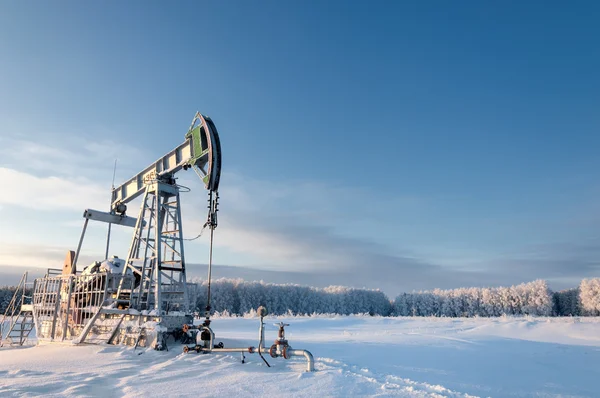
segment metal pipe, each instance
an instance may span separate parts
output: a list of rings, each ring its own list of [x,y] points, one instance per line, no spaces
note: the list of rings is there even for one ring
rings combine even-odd
[[[65,314],[65,318],[63,326],[62,339],[62,341],[64,341],[66,337],[68,324],[69,324],[69,315],[70,311],[71,297],[73,285],[73,276],[69,274],[68,281],[69,285],[68,289],[67,300],[67,305]]]
[[[264,349],[264,325],[263,318],[261,315],[260,319],[259,336],[259,348],[260,350]]]
[[[252,353],[256,353],[258,352],[257,348],[253,347],[249,347],[245,348],[220,348],[208,349],[202,348],[201,351],[209,352],[213,353],[224,352],[237,352]]]
[[[155,308],[159,314],[162,314],[162,288],[161,284],[162,274],[161,266],[162,246],[162,229],[164,217],[164,210],[162,207],[160,194],[161,182],[156,182],[156,189],[154,193],[156,205],[154,217],[155,217],[155,230],[154,234],[155,238],[154,245],[154,252],[156,257],[154,261],[154,266],[152,269],[155,274],[156,287],[155,288]]]
[[[112,212],[112,205],[114,193],[114,185],[116,172],[117,160],[116,158],[114,164],[112,183],[111,186],[111,196],[109,212],[113,213]],[[105,255],[105,259],[108,259],[110,242],[111,230],[112,223],[109,223],[108,226],[107,239]]]
[[[107,238],[106,242],[105,259],[108,259],[109,249],[110,245],[111,229],[112,223],[109,223],[108,226]]]
[[[293,349],[287,351],[287,354],[291,356],[304,356],[307,361],[307,372],[314,372],[314,360],[313,356],[310,352],[306,350]],[[221,348],[207,349],[203,348],[200,350],[204,352],[217,353],[221,352],[224,353],[231,352],[254,353],[259,353],[259,349],[256,347],[250,347],[246,348]]]
[[[186,267],[184,249],[184,240],[183,238],[182,219],[180,201],[179,190],[177,190],[176,203],[177,207],[176,212],[176,223],[178,227],[179,233],[180,253],[178,253],[181,261],[181,271],[179,277],[179,283],[182,283],[183,287],[184,295],[184,310],[189,312],[189,294],[187,286]],[[173,242],[173,246],[175,247],[177,243]],[[173,256],[176,252],[173,248]]]
[[[214,337],[215,337],[214,333],[210,327],[208,326],[203,326],[201,330],[203,331],[206,330],[210,334],[209,345],[209,349],[212,350],[214,346]],[[201,331],[200,333],[202,333]]]
[[[51,339],[54,340],[55,338],[56,323],[58,314],[60,309],[60,292],[62,284],[62,279],[59,279],[58,284],[58,288],[56,289],[57,293],[55,297],[55,305],[52,324],[51,335]],[[87,224],[87,220],[86,218],[86,222]]]
[[[260,317],[259,337],[258,354],[260,357],[268,367],[272,367],[271,366],[262,354],[264,341],[264,327],[263,316]]]
[[[291,356],[304,356],[307,360],[307,372],[313,372],[314,370],[314,359],[312,355],[309,351],[305,350],[294,349],[286,351],[288,352],[286,353]]]
[[[205,316],[207,320],[210,318],[210,312],[211,308],[210,304],[211,298],[211,283],[212,265],[213,249],[214,229],[210,225],[211,230],[210,239],[209,258],[208,269],[208,274],[207,297],[207,302]],[[212,198],[212,191],[211,193],[211,200]]]
[[[89,219],[87,218],[86,217],[84,224],[82,232],[80,238],[75,256],[73,262],[73,268],[75,268],[77,264],[77,262],[82,244],[85,234]]]

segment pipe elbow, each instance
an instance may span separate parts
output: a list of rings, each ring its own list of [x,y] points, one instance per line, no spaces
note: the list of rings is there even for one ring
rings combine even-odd
[[[312,354],[307,350],[300,350],[294,349],[296,350],[290,350],[289,354],[293,356],[303,356],[306,358],[307,362],[307,372],[313,372],[314,370],[314,359]]]

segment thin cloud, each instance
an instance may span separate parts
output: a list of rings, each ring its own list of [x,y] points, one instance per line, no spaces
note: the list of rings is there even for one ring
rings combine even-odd
[[[554,282],[557,288],[573,287],[573,281],[589,277],[597,277],[600,273],[600,239],[590,239],[578,242],[557,242],[524,247],[519,251],[507,254],[500,258],[492,260],[480,268],[492,274],[504,274],[513,275],[523,281],[534,279],[546,279]]]
[[[63,261],[67,252],[67,248],[36,243],[27,244],[19,243],[6,243],[0,242],[0,267],[11,270],[33,268],[62,268]],[[100,259],[102,255],[97,255],[82,253],[78,260],[78,268],[86,266],[96,260]]]
[[[77,136],[68,136],[62,135],[46,135],[46,142],[36,142],[15,138],[8,135],[0,138],[0,166],[10,168],[43,176],[53,175],[73,178],[81,176],[97,179],[109,189],[115,159],[119,159],[117,172],[124,179],[130,177],[134,170],[142,169],[152,160],[143,159],[142,153],[138,148],[109,141],[93,141],[85,140]]]
[[[540,278],[547,278],[558,288],[576,285],[582,277],[595,276],[600,272],[600,240],[591,240],[586,242],[545,245],[516,249],[508,256],[499,257],[490,252],[482,262],[467,256],[453,259],[454,266],[428,259],[427,253],[412,252],[400,244],[396,247],[388,247],[359,234],[350,235],[334,227],[337,217],[342,216],[359,226],[362,217],[342,214],[330,204],[358,198],[357,202],[351,202],[349,207],[359,214],[369,213],[359,203],[372,203],[363,200],[367,194],[356,189],[348,190],[317,184],[303,183],[272,184],[235,177],[234,195],[229,196],[225,187],[222,199],[228,210],[222,216],[216,245],[250,257],[255,267],[264,269],[270,275],[290,272],[297,281],[306,279],[294,276],[294,272],[310,275],[317,284],[328,285],[334,283],[382,289],[390,294],[423,289],[510,285]],[[409,211],[422,209],[426,205],[412,198],[403,201]],[[318,216],[305,217],[306,208],[317,208]],[[200,212],[190,218],[203,217]],[[247,202],[260,204],[253,208]],[[325,204],[320,207],[315,198]],[[388,200],[401,202],[403,198]],[[288,207],[279,204],[284,202]]]
[[[40,210],[64,209],[81,211],[88,207],[102,208],[106,207],[108,194],[106,189],[84,178],[68,178],[51,176],[47,177],[41,177],[5,167],[0,167],[0,179],[5,186],[16,187],[13,189],[4,191],[0,196],[0,204]]]
[[[380,288],[392,296],[403,291],[471,286],[511,284],[541,278],[572,284],[578,278],[596,275],[599,270],[600,246],[596,241],[576,244],[570,243],[525,247],[501,257],[492,255],[480,263],[464,258],[465,266],[460,266],[461,258],[455,258],[453,267],[427,258],[427,245],[421,245],[422,252],[414,252],[400,242],[393,246],[384,245],[360,229],[363,222],[386,223],[386,210],[409,215],[426,212],[430,204],[427,200],[412,196],[392,197],[381,194],[374,198],[373,193],[354,187],[337,186],[316,181],[297,181],[275,182],[252,179],[236,173],[224,173],[221,191],[220,223],[215,244],[238,255],[243,262],[280,281],[285,277],[293,278],[290,282],[320,285],[341,284],[360,287]],[[112,168],[112,157],[129,150],[109,142],[89,142],[81,145],[81,151],[12,140],[8,146],[0,146],[3,162],[0,166],[0,177],[5,185],[19,188],[0,195],[0,208],[18,206],[40,211],[55,210],[79,212],[88,207],[105,208],[107,204],[107,186],[98,183],[96,166],[105,170]],[[65,249],[33,244],[29,246],[0,245],[0,264],[36,266],[61,263]],[[204,188],[194,175],[182,173],[179,182],[193,188],[192,194],[182,195],[185,230],[189,238],[200,231],[206,218]],[[33,159],[26,169],[14,167],[12,162],[24,156],[15,154],[15,146],[23,145],[26,157]],[[138,213],[133,203],[129,214],[134,216]],[[144,167],[149,159],[144,159],[135,167]],[[68,173],[52,174],[54,170],[68,170]],[[75,224],[81,220],[78,213]],[[104,247],[98,240],[98,248]]]

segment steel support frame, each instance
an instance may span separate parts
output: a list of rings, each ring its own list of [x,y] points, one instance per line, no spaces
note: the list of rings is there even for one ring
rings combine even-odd
[[[182,224],[179,190],[177,186],[161,181],[151,181],[146,188],[129,251],[124,272],[133,274],[140,278],[139,285],[130,292],[130,306],[137,310],[155,310],[162,314],[172,309],[171,304],[175,303],[180,311],[188,311],[188,302],[186,281]],[[173,301],[173,295],[180,297]]]

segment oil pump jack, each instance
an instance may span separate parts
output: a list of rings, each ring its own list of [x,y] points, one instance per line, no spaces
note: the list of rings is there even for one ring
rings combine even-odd
[[[120,301],[119,305],[142,311],[152,311],[162,315],[174,311],[189,312],[186,281],[186,276],[180,200],[180,186],[176,183],[175,174],[181,170],[193,169],[203,181],[208,192],[208,218],[205,226],[211,230],[209,271],[212,265],[212,247],[214,230],[217,226],[218,196],[221,168],[221,151],[218,133],[214,124],[210,118],[197,113],[192,122],[184,143],[180,145],[112,191],[111,214],[106,216],[124,217],[128,203],[143,194],[142,205],[135,224],[133,238],[123,270],[123,275],[133,274],[135,281],[133,288],[126,288],[122,278],[117,294]]]
[[[84,223],[77,250],[68,252],[62,270],[49,270],[46,276],[35,281],[33,291],[33,314],[38,339],[55,341],[68,339],[77,342],[97,340],[163,348],[165,336],[180,330],[182,325],[192,323],[193,319],[189,306],[180,195],[181,186],[177,184],[175,175],[182,170],[194,170],[203,182],[208,192],[208,217],[205,226],[210,229],[209,280],[212,264],[212,243],[217,220],[221,166],[221,148],[217,129],[209,117],[196,113],[185,137],[185,141],[122,184],[112,190],[110,212],[88,209],[84,211]],[[77,264],[89,220],[110,224],[106,247],[106,258],[111,244],[110,228],[112,224],[133,228],[133,237],[125,261],[116,257],[97,262],[85,268],[82,273],[77,273]],[[127,215],[127,204],[143,195],[138,218]]]
[[[241,353],[243,362],[246,354],[257,353],[269,367],[262,353],[268,353],[272,358],[302,356],[306,358],[308,371],[314,370],[312,354],[305,350],[292,349],[285,337],[284,323],[279,323],[278,338],[269,349],[265,348],[263,319],[267,314],[266,307],[258,308],[260,319],[258,347],[225,348],[222,343],[215,344],[210,317],[212,259],[214,231],[216,227],[219,198],[218,192],[221,170],[221,147],[217,129],[209,117],[196,112],[184,142],[123,183],[112,190],[110,211],[106,212],[90,209],[84,211],[84,224],[76,251],[68,251],[62,270],[49,270],[46,276],[35,280],[32,297],[33,316],[37,338],[41,340],[103,343],[153,347],[159,350],[166,349],[168,336],[179,337],[185,343],[184,352],[210,353]],[[183,187],[177,184],[175,176],[179,171],[193,169],[203,182],[208,192],[208,216],[204,227],[210,229],[210,247],[208,267],[207,303],[204,322],[200,325],[195,324],[189,304],[181,210],[180,191]],[[89,220],[109,223],[105,257],[109,256],[111,224],[133,227],[133,237],[125,260],[115,257],[91,264],[78,274],[77,264]],[[138,218],[127,215],[127,205],[143,195]]]

